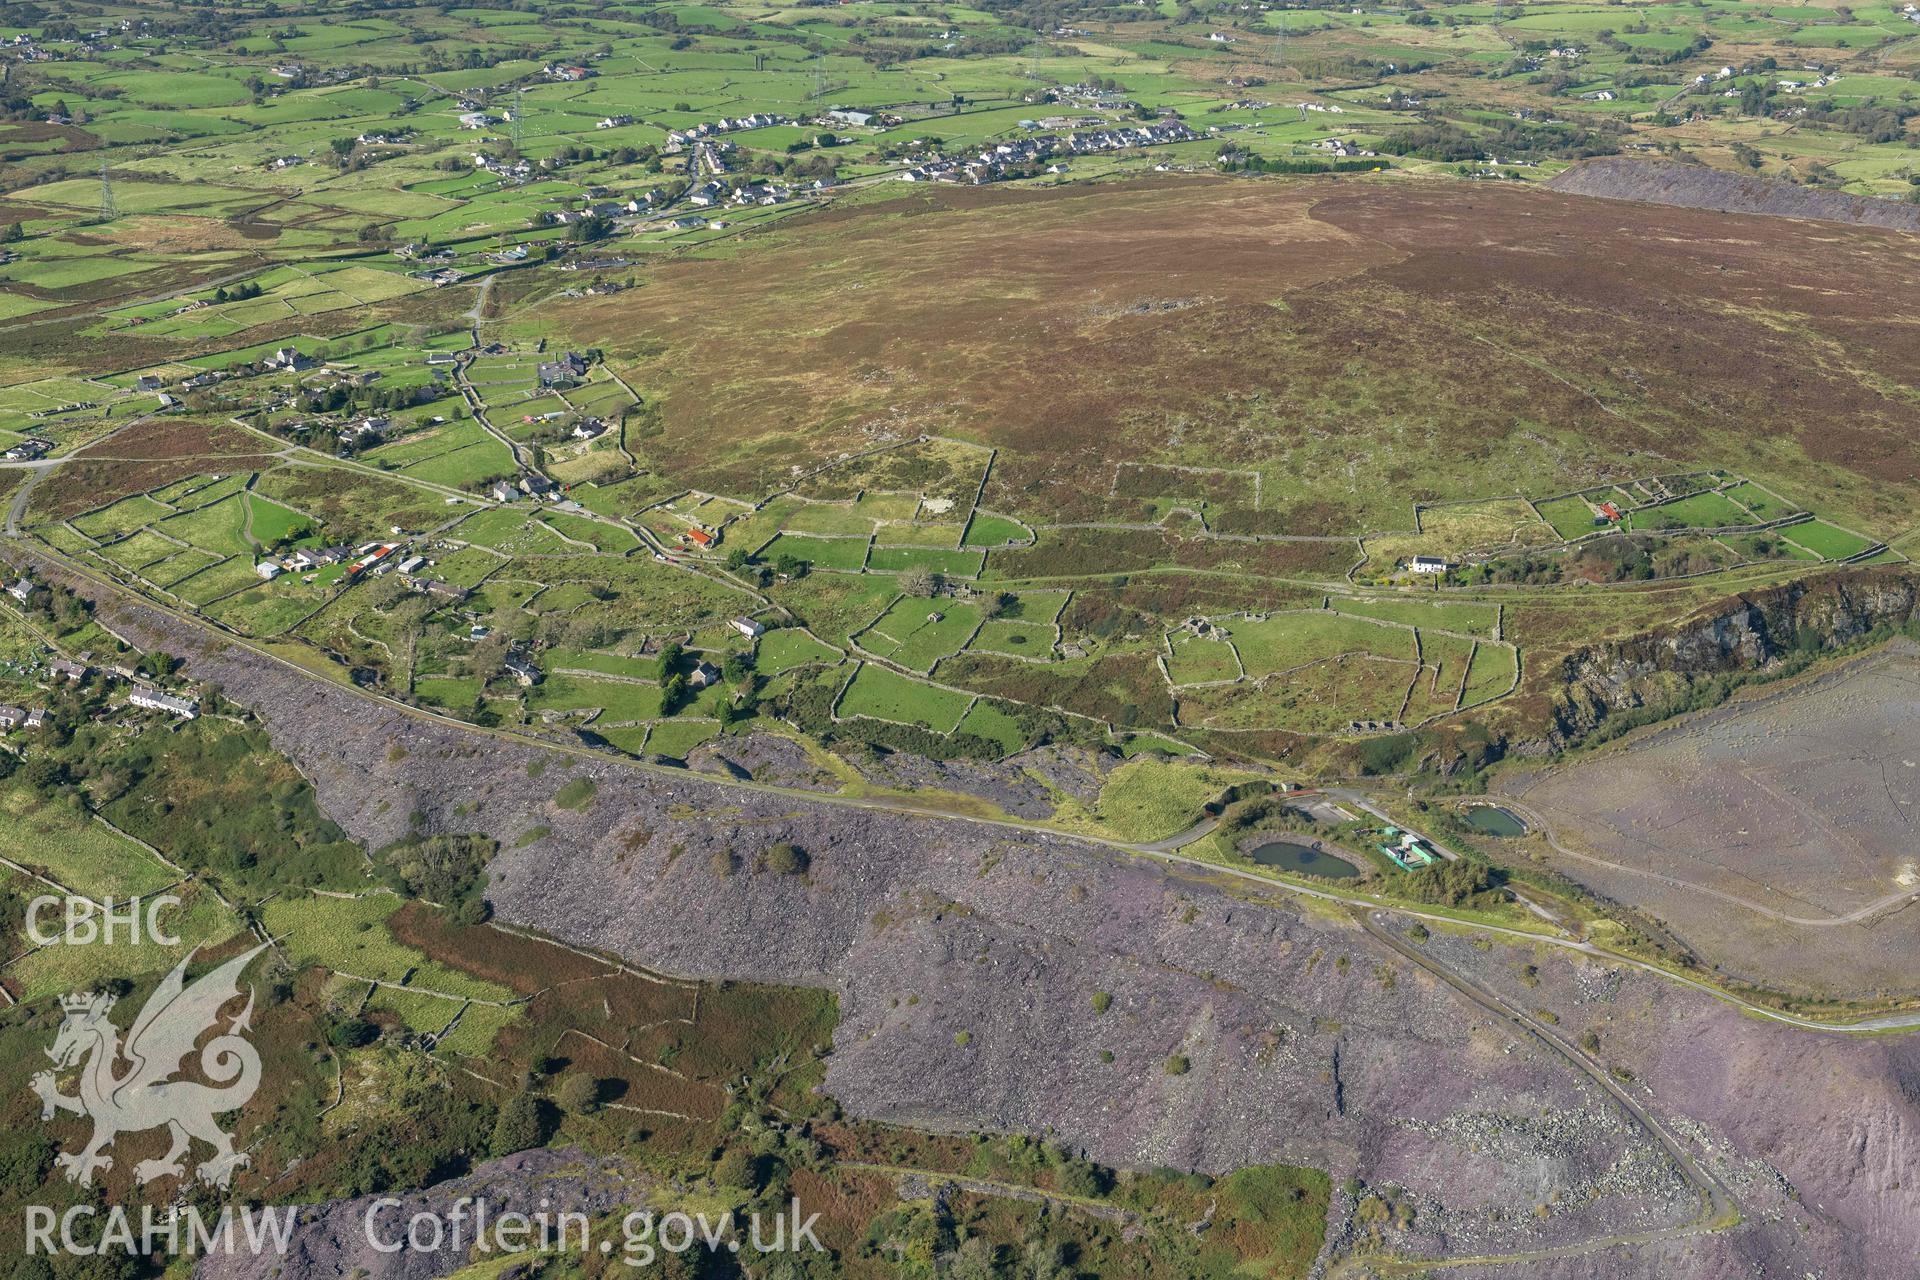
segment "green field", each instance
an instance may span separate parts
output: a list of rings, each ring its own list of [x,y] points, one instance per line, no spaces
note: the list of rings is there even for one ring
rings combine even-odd
[[[0,856],[40,871],[72,890],[96,899],[129,897],[154,893],[182,878],[144,849],[81,812],[55,802],[40,799],[20,786],[0,790],[0,809],[7,819],[0,833]]]
[[[1822,521],[1814,520],[1788,526],[1778,531],[1780,537],[1820,557],[1827,559],[1843,559],[1863,552],[1872,545],[1867,539]]]
[[[865,539],[808,537],[783,533],[776,536],[759,554],[762,560],[773,562],[790,555],[822,569],[857,570],[863,566],[867,558],[868,544]]]
[[[759,639],[757,646],[757,666],[764,673],[773,675],[805,663],[832,663],[841,660],[842,654],[802,632],[789,629],[773,630]]]
[[[862,716],[920,726],[936,733],[950,733],[958,727],[970,701],[966,696],[920,683],[881,667],[868,664],[860,667],[839,703],[838,712],[841,716]]]

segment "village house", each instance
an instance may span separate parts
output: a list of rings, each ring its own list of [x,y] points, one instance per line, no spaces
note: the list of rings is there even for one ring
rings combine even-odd
[[[554,361],[540,363],[537,367],[537,376],[542,386],[549,387],[570,385],[584,377],[589,369],[585,358],[574,352],[568,351]]]
[[[11,731],[19,727],[23,722],[26,716],[25,709],[10,705],[0,705],[0,731]]]
[[[696,690],[703,690],[717,684],[721,677],[721,672],[703,659],[688,675],[688,686]]]
[[[1409,567],[1415,574],[1441,574],[1446,572],[1450,566],[1448,561],[1443,558],[1420,555],[1415,555],[1410,562]]]
[[[503,663],[506,670],[524,687],[530,687],[538,683],[542,678],[542,672],[528,655],[518,652],[507,654]]]
[[[263,361],[265,368],[274,371],[299,372],[316,367],[316,361],[292,347],[284,347],[277,350]]]
[[[751,617],[741,616],[731,620],[730,625],[748,639],[756,639],[765,633],[766,628],[759,622]]]
[[[33,592],[35,586],[30,579],[23,577],[5,587],[7,594],[20,603],[25,603]]]
[[[57,658],[49,664],[50,674],[55,678],[71,683],[80,683],[84,681],[92,669],[82,663],[70,661],[63,658]]]
[[[129,702],[136,707],[164,712],[186,720],[196,719],[199,713],[197,701],[165,693],[150,686],[136,684],[129,696]]]

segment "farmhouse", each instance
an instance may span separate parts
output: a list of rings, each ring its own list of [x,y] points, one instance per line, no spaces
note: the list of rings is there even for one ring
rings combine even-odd
[[[710,549],[715,545],[716,539],[714,535],[698,528],[689,527],[682,536],[682,541],[688,541],[704,549]]]
[[[149,686],[136,684],[128,699],[132,705],[146,709],[163,711],[180,718],[190,720],[198,717],[198,704],[192,700],[164,693]]]
[[[277,350],[263,362],[267,369],[279,371],[298,372],[316,367],[317,362],[292,347],[284,347]]]
[[[91,669],[83,664],[63,659],[56,659],[49,664],[50,673],[53,677],[73,683],[79,683],[85,680]]]
[[[742,616],[732,619],[730,625],[748,639],[755,639],[764,634],[766,627],[751,617]]]
[[[34,589],[34,584],[28,579],[24,577],[6,586],[6,593],[17,601],[22,603],[26,602]]]
[[[1450,563],[1443,558],[1430,556],[1416,555],[1411,560],[1409,566],[1412,572],[1419,574],[1440,574],[1446,572]]]
[[[546,387],[570,385],[586,375],[588,367],[586,360],[577,353],[567,352],[555,361],[540,363],[537,367],[537,375],[541,384]]]
[[[721,672],[709,663],[702,661],[688,674],[688,685],[695,690],[703,690],[717,683],[721,676]]]
[[[357,559],[347,567],[346,576],[350,578],[356,578],[386,559],[396,549],[393,543],[374,543],[361,548]]]
[[[257,576],[265,581],[272,581],[284,572],[284,566],[274,560],[265,560],[257,564],[255,570]]]
[[[506,670],[524,687],[530,687],[538,683],[542,678],[542,672],[529,656],[515,651],[507,655],[503,664]]]

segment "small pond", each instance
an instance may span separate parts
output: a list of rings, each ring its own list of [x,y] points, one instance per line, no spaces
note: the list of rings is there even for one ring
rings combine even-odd
[[[1358,878],[1362,873],[1360,868],[1342,858],[1306,844],[1287,840],[1273,840],[1262,844],[1250,851],[1249,856],[1257,864],[1285,871],[1339,879]]]
[[[1526,823],[1516,815],[1503,808],[1487,805],[1474,805],[1465,811],[1465,821],[1476,830],[1498,838],[1515,838],[1526,835],[1528,829]]]

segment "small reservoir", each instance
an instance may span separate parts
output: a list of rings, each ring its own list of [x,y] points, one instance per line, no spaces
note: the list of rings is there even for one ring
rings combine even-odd
[[[1507,809],[1489,805],[1474,805],[1465,811],[1464,816],[1466,823],[1477,831],[1499,838],[1517,838],[1527,834],[1528,828],[1525,822]]]
[[[1257,864],[1289,872],[1338,879],[1359,878],[1362,870],[1349,861],[1308,844],[1289,840],[1271,840],[1252,849],[1248,856]]]

